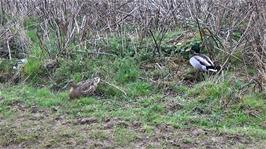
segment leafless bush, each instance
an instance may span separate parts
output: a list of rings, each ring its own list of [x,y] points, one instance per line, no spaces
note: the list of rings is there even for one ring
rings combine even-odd
[[[68,53],[70,49],[68,49],[70,43],[73,43],[79,47],[84,47],[97,45],[94,43],[102,40],[106,37],[106,33],[113,32],[121,32],[126,28],[133,28],[134,30],[132,34],[134,34],[141,39],[150,34],[151,29],[164,30],[176,26],[180,21],[178,20],[181,15],[177,15],[180,10],[178,9],[183,2],[181,1],[173,1],[169,0],[164,3],[157,1],[135,1],[131,0],[117,1],[108,0],[72,1],[65,0],[61,1],[52,1],[47,0],[43,1],[39,1],[36,7],[36,11],[41,21],[39,34],[39,38],[41,42],[41,46],[50,56],[51,50],[47,47],[49,41],[51,38],[50,30],[56,31],[56,45],[58,49],[58,54],[63,52],[64,54]]]
[[[68,47],[73,44],[80,48],[81,47],[86,49],[89,46],[95,46],[98,41],[105,40],[106,33],[113,32],[121,32],[125,30],[125,28],[130,28],[135,36],[140,40],[147,36],[151,36],[156,32],[161,32],[161,39],[168,29],[174,28],[179,24],[185,24],[182,22],[186,22],[186,16],[189,14],[184,11],[183,2],[182,0],[149,1],[151,0],[125,0],[121,1],[109,0],[78,0],[74,1],[66,0],[58,1],[48,0],[40,1],[42,0],[12,1],[7,1],[2,2],[3,12],[9,12],[13,14],[17,17],[22,15],[26,15],[38,18],[40,23],[37,35],[40,41],[40,47],[47,52],[50,56],[59,54],[68,55],[74,47]],[[154,41],[155,46],[158,52],[159,50],[158,42]],[[53,47],[51,44],[56,45],[57,49],[56,54]],[[50,41],[56,39],[55,43]],[[54,36],[53,32],[57,33]]]
[[[23,18],[27,16],[26,11],[27,13],[27,8],[16,1],[10,1],[4,0],[0,2],[0,32],[0,56],[2,57],[6,57],[10,59],[12,59],[12,57],[17,57],[21,58],[25,57],[29,43],[29,42],[26,36],[26,33],[23,26]]]
[[[261,86],[266,86],[266,2],[261,0],[253,0],[251,4],[250,4],[254,9],[254,11],[252,15],[252,26],[248,33],[247,37],[246,39],[247,43],[250,47],[245,51],[248,56],[249,59],[252,63],[257,68],[258,72],[258,81],[263,85]]]

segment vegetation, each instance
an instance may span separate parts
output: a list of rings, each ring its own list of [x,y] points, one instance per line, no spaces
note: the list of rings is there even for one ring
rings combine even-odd
[[[18,5],[23,2],[4,1],[0,6],[0,110],[0,148],[66,148],[70,147],[80,148],[84,147],[97,148],[193,148],[197,148],[201,146],[211,148],[265,148],[266,140],[266,97],[265,86],[266,82],[265,71],[265,38],[261,33],[263,27],[264,5],[263,1],[236,1],[225,4],[215,1],[194,3],[179,1],[168,1],[163,5],[158,2],[112,2],[107,0],[97,1],[29,1],[24,5]],[[188,63],[188,59],[192,56],[189,50],[192,45],[203,45],[202,52],[213,58],[215,62],[223,66],[223,70],[217,74],[198,73]],[[77,82],[91,78],[96,76],[102,78],[93,96],[83,97],[73,100],[69,100],[69,82],[73,81]],[[206,16],[207,12],[212,13],[213,17]],[[255,23],[253,16],[257,19]]]

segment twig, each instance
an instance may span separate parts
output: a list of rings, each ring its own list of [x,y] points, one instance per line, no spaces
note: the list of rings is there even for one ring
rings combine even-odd
[[[152,31],[150,30],[152,29],[149,30],[150,34],[151,35],[153,40],[158,53],[160,56],[160,47]]]
[[[100,80],[107,84],[115,88],[120,91],[126,96],[127,96],[127,93],[123,90],[117,86],[108,82],[104,80]]]
[[[200,34],[201,41],[203,44],[203,37],[202,33],[199,22],[197,17],[196,16],[196,21],[198,29]]]
[[[9,43],[9,41],[11,37],[10,36],[7,40],[7,46],[9,54],[9,60],[12,60],[11,51]]]

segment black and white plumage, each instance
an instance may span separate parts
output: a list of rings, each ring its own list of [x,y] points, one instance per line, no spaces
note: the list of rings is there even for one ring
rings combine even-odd
[[[192,57],[191,57],[189,61],[192,66],[196,69],[200,71],[207,72],[217,72],[220,68],[220,66],[215,66],[214,64],[208,56],[201,54],[197,54],[195,55]]]

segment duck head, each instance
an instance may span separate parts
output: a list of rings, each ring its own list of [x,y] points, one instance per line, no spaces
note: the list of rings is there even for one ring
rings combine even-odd
[[[93,78],[92,83],[93,81],[93,85],[97,85],[100,81],[100,77],[97,77]]]
[[[204,47],[202,43],[198,42],[197,43],[193,43],[190,48],[188,48],[184,51],[186,52],[185,56],[188,56],[188,58],[201,53],[204,49]]]
[[[190,50],[193,54],[196,53],[200,53],[200,52],[202,48],[202,44],[198,43],[196,43],[192,45]]]

